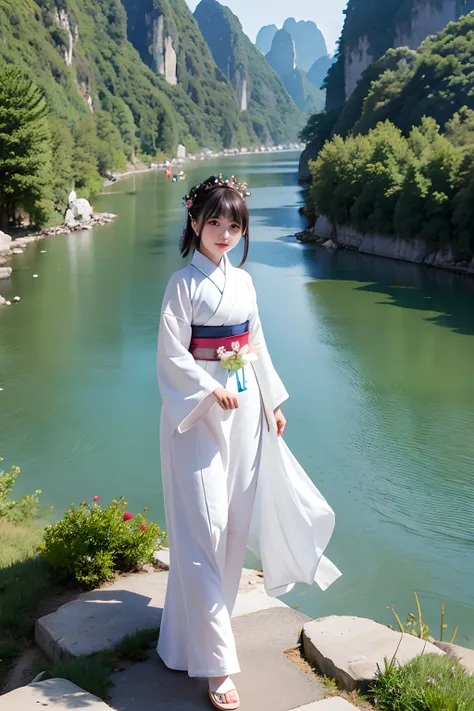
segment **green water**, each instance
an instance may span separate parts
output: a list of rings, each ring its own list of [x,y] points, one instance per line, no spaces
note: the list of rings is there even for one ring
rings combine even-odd
[[[159,398],[155,378],[156,335],[162,294],[169,275],[180,266],[178,239],[183,220],[181,198],[188,186],[222,167],[251,184],[252,245],[248,267],[257,285],[263,322],[276,365],[292,397],[284,407],[288,419],[287,442],[335,509],[338,525],[328,553],[345,575],[326,593],[301,587],[286,597],[309,615],[356,614],[390,622],[393,614],[385,607],[394,603],[401,616],[415,608],[412,590],[419,591],[427,620],[438,637],[440,601],[445,599],[449,628],[460,625],[459,643],[474,646],[474,282],[450,274],[384,259],[299,245],[292,235],[305,226],[297,210],[302,195],[297,183],[297,155],[288,153],[227,159],[222,166],[197,164],[188,170],[188,183],[173,185],[156,172],[137,176],[121,181],[94,202],[96,209],[118,213],[118,219],[108,226],[36,243],[15,259],[12,283],[0,281],[0,293],[7,297],[22,296],[21,305],[0,310],[0,452],[7,461],[22,467],[19,494],[41,487],[43,503],[55,506],[57,517],[68,504],[99,495],[104,502],[124,494],[132,512],[147,505],[152,516],[164,525],[158,449]]]

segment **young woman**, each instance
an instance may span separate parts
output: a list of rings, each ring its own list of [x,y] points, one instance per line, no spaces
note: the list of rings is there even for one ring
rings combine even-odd
[[[334,513],[281,440],[287,422],[279,406],[289,397],[270,359],[261,327],[253,281],[245,270],[233,267],[227,255],[244,238],[243,266],[249,250],[249,214],[246,202],[247,185],[215,176],[194,187],[185,199],[188,215],[180,249],[183,257],[193,254],[190,265],[172,275],[163,302],[158,345],[158,378],[162,400],[161,428],[160,432],[163,486],[170,551],[170,574],[157,651],[168,668],[187,671],[190,676],[209,678],[209,698],[215,707],[224,711],[239,708],[239,698],[231,677],[240,671],[230,618],[238,591],[247,542],[262,560],[266,588],[270,595],[281,595],[298,582],[317,583],[325,590],[341,573],[323,554],[334,528]]]

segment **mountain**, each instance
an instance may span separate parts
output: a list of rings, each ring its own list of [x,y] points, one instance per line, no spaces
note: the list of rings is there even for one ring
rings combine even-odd
[[[388,50],[380,60],[366,69],[343,111],[346,135],[342,137],[336,123],[332,138],[325,143],[312,166],[312,181],[307,208],[314,219],[323,215],[335,231],[336,241],[342,234],[337,225],[349,225],[365,236],[362,244],[353,230],[350,234],[350,248],[437,266],[474,266],[474,13],[470,12],[435,35],[431,35],[415,50],[405,47]],[[306,128],[320,134],[324,127],[321,116],[313,118]],[[395,236],[395,241],[383,239],[387,235]]]
[[[169,94],[180,106],[182,112],[190,123],[204,116],[208,133],[206,144],[213,148],[212,134],[225,148],[234,145],[248,145],[257,141],[257,137],[247,116],[241,115],[235,94],[225,74],[218,68],[202,35],[197,22],[190,11],[185,0],[122,0],[128,19],[127,35],[130,41],[138,51],[142,60],[168,88]]]
[[[295,139],[302,122],[302,117],[280,79],[270,67],[264,57],[244,33],[239,20],[228,7],[222,5],[216,0],[202,0],[195,10],[195,16],[201,32],[211,51],[214,61],[233,86],[241,113],[261,143],[273,142],[278,143]]]
[[[300,178],[309,178],[308,161],[316,158],[325,141],[335,135],[342,136],[367,133],[381,122],[390,121],[406,135],[426,117],[434,119],[443,131],[455,112],[461,113],[467,109],[474,110],[474,14],[470,14],[450,24],[437,35],[431,35],[415,50],[404,47],[389,50],[381,57],[365,69],[355,89],[341,111],[337,109],[320,116],[313,116],[304,131],[307,146],[300,159]]]
[[[305,72],[296,67],[296,52],[294,40],[286,30],[282,29],[275,34],[270,52],[266,56],[267,61],[279,75],[285,87],[300,111],[307,115],[323,110],[325,98],[324,91],[315,87],[308,78]]]
[[[327,54],[318,58],[314,63],[310,69],[307,74],[308,78],[317,88],[321,88],[321,87],[327,76],[330,68],[334,62],[336,58],[331,58]]]
[[[389,120],[406,135],[412,127],[420,124],[424,116],[434,118],[443,131],[454,113],[469,109],[474,110],[474,14],[470,14],[458,21],[451,23],[441,32],[426,39],[416,51],[403,47],[389,51],[374,65],[363,74],[359,86],[365,90],[363,97],[353,95],[356,101],[352,106],[350,100],[335,127],[345,119],[344,131],[356,134],[365,134],[380,122]]]
[[[345,16],[345,21],[340,40],[337,61],[331,68],[328,75],[326,107],[328,111],[341,108],[352,93],[366,68],[381,57],[388,49],[405,46],[415,50],[425,38],[442,30],[449,22],[457,20],[460,16],[474,9],[474,0],[382,0],[349,0]]]
[[[265,56],[271,49],[273,39],[278,30],[276,25],[273,24],[262,27],[259,31],[256,40],[256,46]]]
[[[306,72],[310,70],[316,60],[323,56],[327,56],[328,52],[324,36],[315,23],[311,21],[301,21],[297,22],[292,16],[285,21],[282,29],[287,31],[291,36],[295,44],[296,52],[296,66]]]
[[[241,116],[235,95],[230,83],[216,65],[195,21],[183,0],[167,0],[166,27],[173,31],[172,19],[176,16],[175,26],[181,49],[177,53],[176,85],[169,65],[165,77],[144,64],[139,54],[127,37],[129,18],[120,0],[14,0],[0,0],[0,63],[15,66],[33,79],[44,92],[51,115],[61,122],[61,130],[73,138],[85,121],[89,127],[91,160],[98,166],[99,153],[108,153],[103,145],[99,152],[96,133],[104,135],[104,125],[114,133],[115,149],[108,152],[117,156],[116,166],[140,152],[153,156],[158,149],[173,155],[180,141],[190,148],[248,145],[258,141],[249,121]],[[141,18],[145,28],[146,18],[136,15],[133,33],[139,34]],[[132,2],[127,2],[128,7],[133,12]],[[186,33],[194,37],[187,40]]]

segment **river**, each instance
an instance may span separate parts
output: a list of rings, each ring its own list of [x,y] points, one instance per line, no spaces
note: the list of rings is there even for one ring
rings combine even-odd
[[[426,620],[438,637],[441,601],[446,601],[447,640],[456,624],[460,626],[457,642],[474,648],[474,282],[452,274],[381,258],[299,244],[293,234],[306,226],[297,209],[303,197],[297,182],[297,154],[279,153],[228,158],[220,166],[251,184],[251,251],[247,267],[257,285],[262,319],[273,358],[291,396],[283,411],[288,419],[287,442],[336,511],[337,527],[328,554],[345,574],[328,592],[299,587],[284,599],[309,615],[352,614],[395,623],[389,607],[393,602],[400,616],[415,609],[413,590],[419,591]],[[100,496],[103,503],[124,495],[132,512],[148,505],[151,516],[164,526],[158,447],[159,399],[155,378],[156,337],[161,299],[169,275],[182,265],[177,246],[184,215],[180,199],[190,185],[218,169],[217,163],[199,163],[187,168],[188,182],[173,184],[156,171],[121,180],[94,201],[96,210],[118,213],[117,221],[105,227],[38,242],[15,258],[12,282],[0,282],[4,297],[22,296],[21,304],[0,311],[0,454],[22,468],[17,494],[40,488],[44,505],[54,505],[57,518],[68,504]]]

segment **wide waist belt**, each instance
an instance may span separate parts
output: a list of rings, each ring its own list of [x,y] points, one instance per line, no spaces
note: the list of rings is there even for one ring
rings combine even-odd
[[[217,349],[223,347],[228,351],[232,350],[232,346],[237,340],[241,348],[249,343],[249,321],[241,324],[230,326],[192,326],[192,337],[189,350],[196,360],[216,361],[220,360],[217,354]]]

